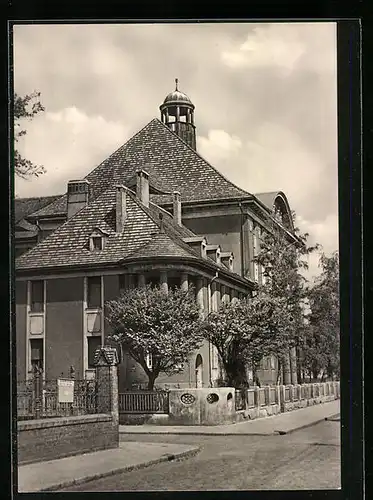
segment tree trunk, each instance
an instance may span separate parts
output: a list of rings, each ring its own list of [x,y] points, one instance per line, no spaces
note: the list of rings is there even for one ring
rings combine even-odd
[[[151,372],[150,373],[146,375],[148,375],[148,383],[147,390],[152,391],[154,390],[154,384],[156,379],[158,375],[159,374],[153,374],[155,373]]]
[[[235,363],[223,363],[226,376],[227,386],[239,388],[248,386],[248,384],[245,367],[241,362],[237,362]]]
[[[280,385],[281,377],[282,368],[282,364],[280,360],[278,359],[277,367],[278,366],[277,372],[276,385]]]

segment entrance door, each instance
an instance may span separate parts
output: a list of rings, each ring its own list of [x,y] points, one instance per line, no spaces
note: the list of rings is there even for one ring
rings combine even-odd
[[[196,380],[196,387],[199,388],[203,387],[203,362],[202,357],[199,353],[196,358],[195,366]]]

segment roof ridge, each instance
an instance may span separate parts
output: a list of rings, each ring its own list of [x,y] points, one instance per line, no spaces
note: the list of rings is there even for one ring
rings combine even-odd
[[[155,121],[155,120],[159,123],[165,128],[172,134],[175,136],[184,144],[195,154],[208,165],[221,177],[226,181],[236,188],[251,196],[253,196],[253,194],[241,188],[235,184],[221,173],[221,172],[208,161],[195,149],[194,149],[178,135],[174,132],[165,124],[160,120],[157,118],[155,118],[151,121]]]

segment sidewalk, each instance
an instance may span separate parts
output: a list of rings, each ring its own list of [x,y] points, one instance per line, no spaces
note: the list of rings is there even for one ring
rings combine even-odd
[[[78,455],[55,460],[19,466],[18,471],[18,493],[25,493],[44,491],[51,491],[75,484],[84,483],[90,480],[99,478],[122,472],[149,466],[155,463],[172,460],[193,455],[200,449],[196,446],[177,444],[132,442],[120,443],[119,448]]]
[[[312,406],[268,417],[231,424],[214,426],[190,426],[124,425],[119,425],[119,432],[122,434],[172,434],[211,435],[266,435],[287,434],[296,430],[310,426],[329,418],[334,417],[340,413],[340,404],[338,399],[333,401]]]

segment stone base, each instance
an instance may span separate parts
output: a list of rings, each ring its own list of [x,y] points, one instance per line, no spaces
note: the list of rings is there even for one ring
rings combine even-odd
[[[247,409],[248,410],[243,410],[236,412],[236,422],[240,422],[246,420],[251,420],[259,418],[264,418],[268,416],[275,415],[280,413],[280,406],[276,404],[273,404],[268,406],[257,408],[258,407]]]
[[[146,424],[159,425],[170,425],[170,419],[168,414],[127,414],[123,413],[119,415],[119,425],[142,425]]]

